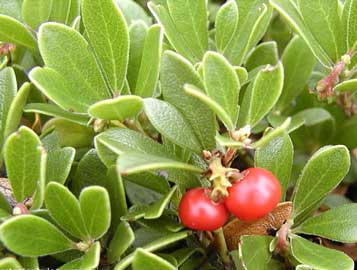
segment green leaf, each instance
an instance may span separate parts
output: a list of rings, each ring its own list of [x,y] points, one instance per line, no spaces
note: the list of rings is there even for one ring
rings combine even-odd
[[[156,219],[160,217],[163,213],[164,210],[171,200],[172,196],[173,196],[177,189],[177,186],[174,186],[168,193],[159,200],[149,207],[146,211],[144,217],[146,219]]]
[[[111,223],[114,228],[120,223],[120,218],[127,213],[127,208],[126,195],[123,180],[117,170],[115,166],[114,166],[108,170],[106,177],[106,181],[105,186],[109,194],[111,213]]]
[[[86,126],[89,121],[89,117],[88,116],[83,114],[75,113],[61,109],[61,108],[53,104],[41,103],[30,103],[32,104],[27,104],[24,108],[24,112],[31,113],[37,113],[49,116],[51,116],[68,120],[75,123]]]
[[[352,49],[352,48],[357,40],[357,1],[353,0],[346,0],[344,4],[342,19],[343,29],[346,31],[347,49]]]
[[[148,28],[146,24],[141,20],[132,22],[134,23],[129,27],[130,42],[129,61],[127,73],[127,78],[131,89],[135,89],[135,85],[136,85],[139,72],[143,59],[143,53],[145,46],[145,41],[147,36]],[[151,48],[151,43],[150,46]]]
[[[341,92],[339,93],[349,92],[353,92],[357,91],[357,79],[352,79],[350,80],[344,81],[340,83],[335,86],[334,91]]]
[[[101,249],[100,242],[98,241],[93,244],[82,258],[81,264],[80,267],[81,270],[89,270],[96,269],[98,266],[100,262],[100,255]]]
[[[216,124],[214,115],[207,106],[195,98],[187,95],[184,91],[184,84],[191,84],[203,89],[203,85],[193,66],[185,59],[179,55],[169,51],[166,51],[163,57],[161,69],[161,86],[164,98],[168,102],[175,106],[187,120],[190,124],[199,141],[204,149],[213,149],[216,147],[214,138],[216,133]]]
[[[79,16],[80,5],[80,1],[78,0],[68,0],[56,1],[52,0],[52,8],[51,15],[50,17],[51,21],[60,22],[62,22],[68,25],[70,25],[77,16]]]
[[[282,201],[284,201],[286,191],[289,184],[293,162],[293,158],[294,150],[292,142],[289,135],[285,134],[271,141],[265,146],[257,150],[255,154],[255,167],[259,167],[267,169],[275,175],[279,181],[281,185],[283,193]]]
[[[277,44],[275,41],[267,41],[269,42],[264,42],[258,45],[248,56],[245,65],[248,70],[252,70],[260,66],[264,66],[268,64],[275,65],[278,63],[279,58]]]
[[[120,96],[116,98],[105,100],[100,101],[94,104],[89,108],[88,112],[92,117],[100,119],[109,120],[116,120],[123,121],[128,118],[132,118],[136,117],[138,113],[142,110],[143,106],[143,100],[139,96],[129,95],[123,95],[125,96]]]
[[[52,9],[52,0],[47,1],[39,0],[24,0],[22,6],[22,17],[25,23],[31,27],[33,29],[37,29],[41,23],[42,23],[49,20],[50,18],[51,13]]]
[[[98,239],[106,233],[109,228],[111,219],[110,199],[108,193],[104,188],[97,186],[92,186],[86,188],[81,192],[79,200],[80,202],[80,206],[83,217],[85,223],[90,236],[94,239]]]
[[[218,103],[226,112],[230,116],[231,122],[234,125],[228,128],[234,129],[238,118],[238,104],[240,85],[238,77],[234,69],[224,57],[217,53],[213,52],[209,52],[205,54],[203,61],[203,77],[206,93],[207,91],[208,96]]]
[[[18,258],[18,260],[21,264],[24,267],[22,268],[28,269],[39,270],[39,265],[38,258],[34,257],[20,257],[22,258]]]
[[[327,211],[317,216],[312,217],[308,219],[302,224],[294,230],[294,232],[301,233],[309,235],[314,235],[329,239],[334,241],[346,243],[352,243],[357,242],[357,230],[355,221],[357,216],[357,204],[346,204],[334,208]]]
[[[249,125],[253,127],[271,110],[277,101],[282,91],[284,78],[284,72],[283,67],[280,62],[279,64],[273,67],[269,65],[265,68],[260,71],[259,72],[256,78],[250,85],[246,91],[242,101],[240,118],[239,119],[239,126]]]
[[[301,37],[305,41],[312,51],[315,56],[320,62],[322,64],[327,67],[333,66],[333,62],[327,54],[320,45],[306,25],[299,11],[296,6],[295,2],[292,0],[270,0],[270,3],[280,14],[289,24]]]
[[[31,32],[26,28],[24,24],[13,18],[6,15],[0,15],[0,23],[2,27],[1,26],[0,35],[0,40],[4,42],[7,42],[15,44],[21,46],[23,46],[33,51],[37,51],[37,43],[35,38]]]
[[[177,45],[171,39],[172,34],[183,36],[182,37],[189,46],[192,53],[195,61],[202,59],[203,55],[208,49],[208,36],[207,13],[207,5],[205,0],[198,0],[193,2],[189,2],[185,0],[166,0],[167,6],[171,18],[176,28],[177,33],[173,33],[166,31],[165,33],[172,44],[174,48]],[[165,22],[162,23],[165,29]]]
[[[224,54],[226,57],[232,64],[240,66],[244,61],[247,55],[252,48],[260,41],[264,34],[268,26],[272,16],[272,8],[267,6],[267,1],[263,0],[255,0],[253,1],[238,1],[239,19],[238,26],[232,38],[224,51]]]
[[[47,160],[48,154],[46,150],[44,149],[42,145],[39,148],[41,154],[40,159],[39,178],[37,182],[37,187],[34,194],[32,198],[33,202],[32,200],[31,210],[37,210],[41,208],[44,202],[45,192],[46,182],[46,178]]]
[[[233,130],[235,126],[235,124],[233,123],[231,118],[222,106],[214,100],[205,94],[203,91],[192,85],[185,85],[184,87],[185,91],[188,95],[192,96],[198,99],[208,106],[220,119],[225,125],[229,130]],[[238,106],[236,102],[236,106],[238,109]]]
[[[82,17],[83,21],[89,41],[95,52],[101,67],[113,93],[119,93],[124,85],[129,57],[129,35],[125,19],[120,10],[114,2],[113,0],[94,1],[90,0],[82,0]]]
[[[269,236],[244,236],[241,238],[240,249],[240,256],[243,263],[245,267],[244,269],[250,270],[261,269],[268,269],[267,265],[272,255],[269,249],[269,245],[273,238]]]
[[[80,205],[76,197],[70,192],[68,188],[56,182],[52,182],[47,185],[45,196],[45,203],[50,215],[56,222],[60,226],[72,235],[80,239],[84,240],[88,239],[88,232],[81,211]]]
[[[239,12],[237,4],[235,0],[230,0],[225,3],[219,10],[217,14],[215,22],[216,36],[216,45],[219,51],[222,52],[224,51],[229,42],[232,38],[238,26],[239,16]]]
[[[294,195],[293,203],[294,207],[294,216],[297,217],[303,213],[307,209],[309,209],[318,203],[344,179],[350,167],[350,157],[348,149],[344,146],[338,146],[327,146],[322,148],[312,156],[304,168],[299,178]]]
[[[177,268],[167,261],[160,257],[145,250],[146,249],[138,248],[135,252],[132,265],[133,269],[134,270],[153,270],[157,269],[164,270],[173,270],[177,269]]]
[[[22,1],[20,0],[9,1],[7,0],[0,0],[0,14],[8,15],[9,16],[19,20],[21,19],[21,9]]]
[[[82,258],[77,258],[79,259],[75,259],[66,263],[57,269],[60,270],[67,270],[80,269]]]
[[[4,135],[6,124],[6,123],[10,108],[10,106],[15,97],[17,90],[17,85],[15,73],[13,69],[9,67],[6,67],[0,71],[0,146],[1,148],[4,142]]]
[[[139,4],[133,0],[115,0],[116,4],[119,6],[122,11],[124,15],[128,25],[134,24],[136,21],[141,20],[147,25],[151,25],[152,23],[152,19],[146,12],[140,4]]]
[[[192,150],[196,152],[201,152],[201,146],[198,140],[189,123],[177,109],[169,103],[152,98],[144,99],[144,109],[147,116],[152,124],[160,133],[173,142],[178,145]]]
[[[277,111],[282,111],[285,109],[290,108],[292,102],[303,90],[305,85],[307,81],[310,76],[313,69],[316,64],[316,61],[310,49],[302,39],[298,35],[290,41],[283,53],[282,57],[282,61],[284,68],[284,85],[282,93],[276,105]]]
[[[315,269],[334,270],[350,270],[354,269],[354,263],[352,259],[348,256],[342,252],[324,247],[317,244],[311,242],[301,237],[295,235],[291,235],[291,246],[292,256],[298,261],[303,264],[310,265]]]
[[[91,146],[94,135],[95,135],[93,129],[90,127],[85,126],[69,121],[65,119],[57,118],[53,118],[46,122],[46,123],[43,127],[42,133],[45,134],[50,132],[55,131],[59,137],[61,147],[69,146],[75,148],[79,148]]]
[[[97,65],[94,56],[89,49],[88,44],[82,36],[75,30],[67,26],[55,23],[46,23],[41,26],[39,30],[39,43],[40,51],[46,66],[45,68],[36,68],[32,70],[29,76],[31,80],[40,90],[61,107],[67,110],[73,110],[86,113],[89,106],[96,102],[110,97],[108,90]],[[70,48],[67,44],[71,44]]]
[[[123,154],[118,158],[118,162],[117,164],[119,172],[123,175],[138,174],[136,173],[161,169],[166,169],[171,168],[175,169],[186,170],[194,172],[201,173],[202,169],[186,163],[180,162],[166,158],[158,156],[136,152],[128,152]]]
[[[122,221],[118,226],[111,241],[110,242],[108,249],[108,260],[111,264],[112,263],[120,259],[120,258],[124,253],[133,243],[135,239],[135,237],[134,233],[129,224],[129,223]]]
[[[3,270],[14,270],[23,269],[23,267],[15,258],[11,257],[7,257],[0,260],[0,269]]]
[[[37,256],[42,256],[61,252],[75,248],[74,247],[74,243],[69,239],[53,225],[44,219],[31,215],[22,215],[10,219],[1,224],[0,229],[0,239],[8,249],[20,255],[32,257]]]
[[[351,149],[356,147],[357,145],[356,137],[357,131],[357,117],[353,117],[349,119],[348,119],[343,122],[339,128],[339,130],[348,130],[348,132],[338,132],[336,135],[336,140],[338,143],[346,145],[347,147]]]
[[[31,89],[31,84],[26,82],[21,87],[17,93],[10,106],[8,112],[6,123],[4,130],[4,138],[7,138],[12,132],[16,131],[18,127],[20,124],[23,112],[23,108],[25,105]]]
[[[346,52],[345,33],[344,29],[342,27],[341,19],[338,13],[338,0],[324,0],[318,1],[298,0],[298,4],[299,10],[307,27],[329,57],[335,62]]]
[[[144,97],[152,97],[156,89],[159,77],[160,66],[161,60],[162,47],[163,37],[163,31],[160,25],[153,25],[148,29],[144,45],[142,52],[142,56],[139,70],[138,71],[136,83],[133,92],[137,95]]]
[[[13,194],[17,202],[21,202],[27,198],[32,196],[37,187],[37,181],[39,180],[40,176],[41,151],[39,147],[42,144],[36,134],[29,128],[22,126],[19,130],[8,138],[5,145],[4,153],[6,166],[9,179],[12,188]]]
[[[71,147],[65,147],[65,148],[53,150],[54,151],[49,151],[48,156],[47,162],[46,177],[46,182],[48,183],[54,181],[64,185],[70,173],[75,156],[75,149]]]

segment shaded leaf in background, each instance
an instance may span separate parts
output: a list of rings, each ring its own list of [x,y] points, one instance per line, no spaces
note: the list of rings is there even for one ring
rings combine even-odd
[[[137,248],[139,249],[136,249],[135,254],[133,260],[133,270],[152,270],[156,269],[165,270],[173,270],[177,269],[177,268],[164,259],[141,248]]]
[[[113,262],[120,259],[120,258],[124,253],[132,244],[134,241],[135,237],[134,233],[129,224],[129,223],[122,221],[117,227],[115,231],[114,235],[110,242],[108,249],[108,258],[109,262]]]
[[[116,4],[119,6],[122,11],[124,15],[128,25],[134,24],[136,20],[142,20],[142,21],[146,23],[144,24],[151,25],[152,21],[152,19],[146,12],[138,3],[133,0],[115,0]]]

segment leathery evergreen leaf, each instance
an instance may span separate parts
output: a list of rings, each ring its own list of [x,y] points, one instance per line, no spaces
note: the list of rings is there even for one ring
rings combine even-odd
[[[187,120],[183,116],[174,106],[164,101],[161,101],[157,99],[149,98],[144,100],[144,110],[149,119],[152,124],[160,133],[173,142],[177,144],[182,147],[190,149],[196,152],[201,152],[201,146],[196,136]]]
[[[226,57],[232,64],[240,66],[244,61],[247,55],[252,48],[257,44],[264,34],[270,22],[272,15],[272,8],[268,6],[266,0],[255,0],[251,1],[238,1],[239,19],[238,26],[232,38],[224,50],[224,54]]]
[[[8,249],[20,255],[29,257],[42,256],[57,253],[75,248],[75,244],[63,234],[60,230],[43,218],[31,215],[23,215],[14,217],[1,224],[0,229],[0,239]]]
[[[162,51],[163,33],[161,26],[157,25],[153,25],[148,29],[142,53],[142,57],[139,71],[138,71],[136,83],[133,92],[137,95],[144,97],[152,97],[154,94],[158,83]]]
[[[350,157],[348,149],[344,146],[338,146],[327,146],[322,148],[313,155],[304,168],[300,176],[295,190],[293,202],[294,206],[294,216],[297,217],[307,210],[318,203],[343,180],[350,167]]]
[[[94,242],[91,247],[87,250],[85,255],[82,258],[80,268],[82,270],[89,270],[96,269],[98,266],[100,262],[100,258],[101,246],[99,241],[95,242]]]
[[[56,182],[52,182],[47,185],[46,189],[45,198],[45,203],[51,217],[55,220],[58,225],[77,238],[85,240],[88,239],[88,232],[85,225],[83,217],[81,212],[80,205],[77,199],[71,192],[68,188]]]
[[[327,248],[311,242],[310,241],[296,235],[290,235],[291,243],[291,248],[292,256],[299,262],[303,264],[311,266],[313,269],[336,270],[354,270],[354,263],[352,259],[343,252]]]
[[[132,263],[133,270],[152,270],[156,269],[165,270],[173,270],[177,269],[177,268],[167,261],[160,257],[145,250],[146,249],[138,248],[135,252],[135,254],[133,260],[133,265]]]
[[[238,26],[239,12],[237,4],[235,0],[230,0],[225,3],[218,11],[215,23],[216,35],[216,45],[219,51],[223,52],[231,39],[236,30]]]
[[[0,269],[3,270],[7,269],[8,270],[12,270],[23,269],[23,266],[13,257],[6,257],[0,260]]]
[[[88,36],[89,42],[92,46],[99,61],[111,90],[114,93],[119,93],[124,85],[127,69],[129,54],[129,34],[125,19],[120,10],[113,0],[94,1],[90,0],[82,0],[82,19]]]
[[[33,29],[37,29],[40,24],[44,22],[49,20],[50,18],[52,7],[52,0],[47,1],[37,0],[24,0],[22,6],[22,17],[25,23],[31,27]]]
[[[275,65],[277,64],[279,59],[277,43],[274,41],[268,41],[260,44],[248,55],[245,65],[248,70],[252,70],[258,67],[267,65],[268,64]]]
[[[118,168],[122,175],[136,174],[141,172],[150,171],[161,169],[166,169],[170,168],[175,169],[186,170],[199,173],[202,172],[202,169],[189,164],[163,157],[146,154],[135,152],[128,152],[119,156],[117,164]]]
[[[351,49],[354,45],[357,40],[357,1],[355,0],[346,0],[344,4],[343,12],[342,17],[342,21],[344,30],[346,31],[347,49]]]
[[[271,110],[279,98],[282,91],[284,79],[284,75],[283,66],[281,62],[275,66],[268,66],[260,71],[259,72],[256,78],[250,85],[246,91],[245,95],[244,95],[240,111],[241,111],[239,119],[239,126],[249,125],[253,127]]]
[[[183,232],[173,233],[169,234],[154,240],[149,244],[142,247],[145,250],[149,252],[153,252],[163,248],[171,244],[184,239],[189,235],[189,231],[181,231]],[[122,270],[127,268],[133,261],[134,257],[134,253],[131,253],[131,254],[122,259],[115,267],[114,269],[117,270]]]
[[[40,150],[41,143],[36,134],[30,129],[24,126],[22,126],[17,132],[12,134],[7,140],[5,144],[4,154],[7,171],[9,179],[15,199],[20,202],[33,195],[37,187],[37,183],[40,177],[41,149]]]
[[[229,128],[234,128],[238,118],[238,103],[240,86],[239,79],[234,69],[224,57],[217,53],[213,52],[209,52],[205,54],[203,61],[203,78],[206,91],[209,97],[216,101],[226,112],[230,117],[233,127]]]
[[[317,216],[312,217],[308,219],[302,224],[294,230],[294,232],[301,233],[309,235],[314,235],[329,239],[334,241],[348,243],[353,243],[357,241],[357,230],[355,221],[357,216],[357,204],[351,204],[345,204],[338,207],[333,208]]]
[[[289,24],[301,37],[308,45],[317,59],[324,65],[327,67],[333,66],[333,62],[331,59],[316,40],[306,25],[299,11],[296,6],[296,3],[291,0],[269,0],[271,5],[286,19]]]
[[[84,221],[87,228],[89,234],[92,239],[98,239],[106,233],[109,228],[111,220],[111,216],[110,201],[108,193],[104,188],[97,186],[93,186],[85,188],[81,193],[79,199],[80,203],[80,206]]]
[[[74,148],[70,147],[67,147],[58,149],[49,151],[47,160],[46,179],[47,183],[54,181],[63,184],[66,182],[68,176],[69,176],[73,161],[74,161],[75,155],[76,152]]]
[[[149,16],[141,5],[133,0],[115,0],[116,4],[119,6],[123,13],[126,19],[128,25],[133,25],[136,21],[141,20],[147,25],[151,25],[152,23],[152,18]]]
[[[0,71],[0,146],[2,146],[4,142],[4,135],[6,123],[11,104],[16,94],[17,90],[17,85],[15,73],[13,69],[9,67],[7,67]]]
[[[135,239],[135,235],[128,222],[122,221],[117,227],[113,237],[110,242],[108,250],[108,258],[109,262],[113,262],[119,259],[130,246],[131,246]]]
[[[186,94],[184,90],[184,84],[190,84],[194,85],[204,90],[203,84],[195,71],[193,66],[185,59],[181,56],[170,51],[166,51],[163,56],[161,71],[161,86],[164,98],[168,102],[175,106],[179,110],[189,123],[201,144],[204,149],[214,149],[216,146],[214,138],[216,133],[216,123],[214,115],[207,106],[197,99]]]
[[[299,9],[304,21],[316,40],[331,59],[335,62],[346,52],[345,31],[342,27],[341,19],[338,13],[338,0],[323,0],[317,1],[299,0],[297,1]]]
[[[88,43],[85,40],[77,31],[67,26],[56,23],[44,23],[39,30],[39,45],[40,51],[46,65],[46,68],[36,68],[32,70],[29,76],[32,82],[45,94],[56,103],[65,109],[86,113],[89,106],[96,102],[110,97],[109,92],[100,72],[93,54],[89,49]]]
[[[110,120],[116,120],[123,121],[128,118],[132,118],[136,117],[138,113],[142,110],[143,106],[143,100],[139,96],[129,95],[124,95],[113,99],[103,100],[98,102],[94,104],[89,108],[88,112],[91,116],[99,119]]]
[[[353,92],[357,91],[357,79],[352,79],[350,80],[344,81],[337,85],[336,86],[334,89],[334,91],[341,92],[341,93],[348,92]]]

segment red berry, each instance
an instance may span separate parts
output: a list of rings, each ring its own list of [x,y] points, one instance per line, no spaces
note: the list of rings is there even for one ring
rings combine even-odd
[[[192,189],[185,193],[181,200],[179,207],[179,216],[182,222],[185,226],[195,230],[208,231],[213,231],[221,227],[227,222],[228,214],[223,202],[221,203],[217,203],[211,200],[209,196],[212,190],[203,188],[196,188]]]
[[[228,188],[229,195],[225,198],[225,205],[229,211],[241,220],[246,221],[252,221],[257,220],[265,216],[273,210],[279,202],[281,198],[281,193],[282,193],[280,184],[273,174],[266,170],[261,168],[249,168],[243,172],[244,177],[241,180],[234,183],[232,187]]]

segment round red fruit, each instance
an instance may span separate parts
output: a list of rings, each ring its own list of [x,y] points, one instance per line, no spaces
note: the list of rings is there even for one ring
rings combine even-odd
[[[196,188],[190,190],[184,194],[181,200],[179,207],[179,216],[182,222],[185,226],[195,230],[206,231],[213,231],[223,226],[226,222],[228,218],[228,214],[226,209],[224,203],[217,203],[211,200],[209,196],[211,192],[211,189],[201,188]]]
[[[242,221],[255,221],[265,216],[275,208],[280,201],[282,193],[280,183],[272,173],[262,168],[249,168],[243,172],[243,178],[233,184],[233,186],[228,188],[229,195],[225,198],[225,204],[228,210]]]

